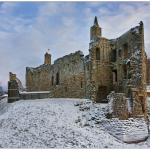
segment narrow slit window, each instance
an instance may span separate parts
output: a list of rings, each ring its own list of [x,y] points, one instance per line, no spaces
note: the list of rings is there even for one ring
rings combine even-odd
[[[83,82],[81,80],[81,88],[83,88]]]
[[[59,85],[60,81],[59,73],[57,71],[56,78],[56,85]]]
[[[54,84],[54,76],[52,76],[52,87]]]
[[[96,48],[96,60],[100,60],[100,49],[98,48]]]

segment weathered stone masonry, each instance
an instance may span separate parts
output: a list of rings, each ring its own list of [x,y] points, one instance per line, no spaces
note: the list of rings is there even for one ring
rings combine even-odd
[[[44,64],[40,66],[35,68],[29,67],[26,68],[26,85],[27,91],[50,91],[50,96],[53,97],[83,98],[88,98],[95,102],[102,102],[111,101],[111,109],[112,107],[111,115],[126,119],[130,116],[137,116],[146,115],[147,111],[146,110],[147,104],[146,99],[147,95],[146,90],[146,86],[148,77],[146,81],[146,64],[147,60],[145,51],[144,46],[144,26],[142,22],[137,26],[131,29],[121,36],[115,39],[108,39],[102,36],[102,30],[98,22],[97,17],[95,17],[93,26],[90,29],[89,55],[84,56],[82,52],[80,51],[75,52],[58,59],[52,65],[51,60],[51,54],[47,53],[45,55]]]
[[[147,69],[146,67],[147,73],[147,84],[150,85],[150,59],[147,59]]]
[[[84,56],[82,52],[78,50],[78,52],[65,56],[56,60],[53,65],[49,64],[44,64],[36,68],[26,68],[26,80],[27,90],[30,91],[51,91],[51,96],[56,97],[60,97],[79,98],[84,98],[85,94],[85,81],[84,62]]]

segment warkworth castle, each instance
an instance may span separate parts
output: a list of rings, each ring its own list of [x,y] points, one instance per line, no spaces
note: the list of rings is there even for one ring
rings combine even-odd
[[[136,115],[146,114],[147,100],[146,84],[147,86],[146,68],[147,58],[144,46],[144,25],[142,21],[140,22],[138,26],[132,28],[128,31],[119,37],[115,39],[108,39],[102,36],[102,29],[98,22],[97,17],[95,17],[94,22],[90,29],[89,55],[85,56],[81,51],[77,51],[58,59],[54,61],[54,64],[51,64],[51,55],[48,51],[45,55],[43,64],[35,68],[30,67],[26,67],[26,90],[28,93],[40,91],[50,91],[50,97],[61,98],[86,98],[90,99],[95,102],[105,102],[113,100],[114,115],[119,117],[120,116],[124,116],[124,118],[127,118],[129,114]],[[11,87],[12,83],[15,78],[11,77],[15,74],[11,74],[11,75],[8,87],[8,95],[11,100]]]

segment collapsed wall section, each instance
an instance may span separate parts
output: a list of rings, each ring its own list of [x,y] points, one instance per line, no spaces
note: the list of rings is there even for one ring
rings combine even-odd
[[[51,66],[48,64],[44,65],[46,64],[42,65],[36,68],[32,68],[26,67],[26,85],[27,91],[49,91],[50,87],[50,72],[49,74]]]
[[[115,51],[116,59],[113,63],[113,70],[117,72],[116,77],[117,75],[116,85],[120,88],[119,86],[122,86],[122,91],[125,92],[127,88],[125,87],[130,86],[133,88],[138,88],[140,87],[145,89],[146,85],[146,57],[144,47],[144,32],[143,25],[141,22],[140,26],[137,26],[131,29],[127,32],[115,40],[114,44],[114,48],[112,51],[114,50]]]
[[[116,107],[120,105],[119,100],[120,102],[120,99],[118,99],[118,103],[115,103],[115,98],[114,101],[114,106],[115,104],[114,112],[115,111],[119,110],[124,112],[124,114],[125,115],[120,114],[120,117],[125,116],[126,116],[125,113],[126,114],[133,116],[139,116],[144,115],[145,118],[147,115],[147,98],[146,83],[147,85],[146,76],[146,55],[144,47],[144,29],[143,24],[144,23],[140,22],[140,25],[135,27],[131,29],[123,35],[115,40],[114,40],[112,52],[115,52],[116,57],[115,61],[112,62],[113,65],[112,72],[115,73],[116,78],[113,78],[113,82],[114,90],[116,93],[116,97],[118,92],[119,93],[124,93],[125,98],[120,98],[122,99],[121,102],[125,104],[123,108]],[[132,106],[129,114],[125,110],[125,109],[128,102]],[[115,108],[119,108],[120,109],[116,109]],[[118,116],[117,114],[116,112],[116,116]]]
[[[92,100],[98,102],[105,102],[106,100],[107,95],[109,94],[112,89],[112,77],[111,70],[110,53],[111,55],[110,43],[108,39],[101,37],[95,41],[92,41],[89,46],[89,56],[90,72],[89,70],[90,78],[90,84],[89,93]]]
[[[52,80],[52,87],[51,85],[50,90],[51,92],[53,97],[62,97],[77,98],[81,98],[85,97],[85,83],[84,60],[84,56],[82,52],[80,51],[78,51],[76,52],[58,59],[54,62],[53,66],[50,72]]]
[[[79,98],[83,98],[85,95],[85,81],[84,62],[84,56],[82,52],[80,51],[76,51],[78,52],[72,53],[56,60],[53,65],[45,64],[40,66],[36,68],[31,68],[27,67],[26,70],[26,81],[27,91],[51,91],[51,96],[54,97],[64,97]]]

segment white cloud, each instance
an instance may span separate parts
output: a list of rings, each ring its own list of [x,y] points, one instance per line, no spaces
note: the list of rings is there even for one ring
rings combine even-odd
[[[16,7],[16,3],[4,3],[1,7],[0,15],[2,12],[4,16],[1,16],[1,20],[0,29],[0,38],[0,54],[1,58],[0,61],[1,67],[0,65],[1,74],[0,79],[6,86],[6,82],[8,79],[8,75],[9,71],[15,72],[24,83],[25,79],[25,66],[37,66],[43,63],[43,59],[46,49],[50,48],[52,55],[52,59],[54,60],[57,58],[75,51],[80,49],[86,54],[88,53],[89,33],[90,27],[93,23],[94,16],[97,15],[99,20],[100,25],[103,29],[103,36],[110,38],[115,38],[119,36],[128,30],[132,27],[137,25],[142,19],[145,24],[145,43],[147,51],[150,56],[148,49],[150,45],[150,26],[149,28],[150,20],[150,16],[149,12],[150,8],[150,3],[133,3],[133,5],[130,3],[119,3],[117,10],[110,10],[111,4],[107,3],[109,7],[105,7],[104,3],[89,3],[87,1],[85,6],[82,2],[82,9],[77,7],[77,3],[73,2],[66,3],[54,2],[51,2],[42,4],[34,21],[30,18],[22,18],[18,16],[12,16],[11,14]]]
[[[16,6],[16,3],[4,2],[2,4],[1,2],[0,9],[0,14],[7,14],[5,13],[9,14],[7,13],[12,13],[14,10]]]

